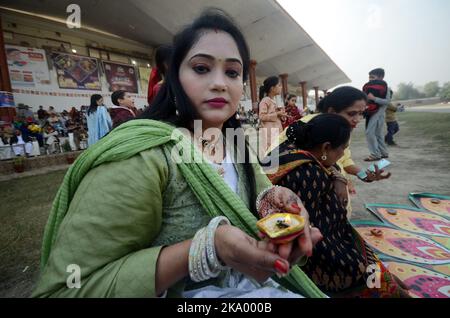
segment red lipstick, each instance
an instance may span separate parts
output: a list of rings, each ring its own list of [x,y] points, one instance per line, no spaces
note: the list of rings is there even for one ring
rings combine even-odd
[[[222,98],[216,98],[205,101],[210,105],[208,106],[210,106],[214,108],[222,108],[229,102],[226,99]]]

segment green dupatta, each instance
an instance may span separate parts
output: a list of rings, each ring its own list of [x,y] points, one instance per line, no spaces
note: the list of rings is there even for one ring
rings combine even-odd
[[[231,223],[253,237],[257,238],[256,218],[248,209],[244,203],[225,183],[210,164],[201,163],[201,155],[194,147],[191,141],[183,135],[181,131],[168,124],[158,121],[142,119],[143,120],[133,120],[123,124],[81,154],[66,174],[54,201],[45,230],[41,258],[41,270],[46,265],[60,226],[69,208],[70,203],[79,185],[86,174],[92,169],[105,163],[125,160],[143,151],[166,144],[178,150],[178,155],[186,159],[177,164],[185,179],[208,214],[212,217],[223,215],[227,217]],[[320,298],[326,297],[298,266],[294,266],[289,275],[281,280],[282,285],[307,297]]]

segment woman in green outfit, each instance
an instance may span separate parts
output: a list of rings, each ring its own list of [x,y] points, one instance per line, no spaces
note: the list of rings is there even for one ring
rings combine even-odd
[[[258,165],[251,163],[247,145],[234,151],[237,141],[233,138],[207,135],[207,131],[232,129],[238,138],[244,135],[235,116],[249,68],[249,51],[242,34],[226,15],[214,9],[205,13],[174,38],[173,54],[166,80],[149,111],[142,118],[125,123],[83,153],[69,170],[57,195],[45,230],[41,261],[42,273],[34,293],[34,297],[141,297],[180,296],[193,297],[206,296],[296,297],[300,294],[309,297],[325,297],[295,263],[304,255],[311,256],[313,246],[322,238],[319,229],[309,227],[308,216],[298,197],[289,188],[273,187]],[[306,220],[304,235],[295,242],[279,246],[256,239],[256,201],[271,207],[273,211],[283,211],[302,214]],[[282,274],[281,285],[296,293],[289,292],[269,278],[275,274]],[[202,129],[199,134],[194,129],[196,119],[201,120]]]

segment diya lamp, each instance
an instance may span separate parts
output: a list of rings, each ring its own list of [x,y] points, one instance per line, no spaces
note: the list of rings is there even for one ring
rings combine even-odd
[[[276,213],[267,216],[256,223],[257,228],[265,235],[275,244],[285,244],[292,241],[303,233],[305,222],[304,218],[300,215],[288,213]]]

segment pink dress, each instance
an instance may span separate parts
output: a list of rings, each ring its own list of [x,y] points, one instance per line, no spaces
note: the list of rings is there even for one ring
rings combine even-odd
[[[260,140],[259,141],[259,154],[264,154],[269,149],[271,145],[278,137],[282,130],[282,123],[276,112],[277,108],[275,101],[268,97],[264,97],[261,101],[259,105],[259,116],[261,123],[260,131],[259,136]]]

